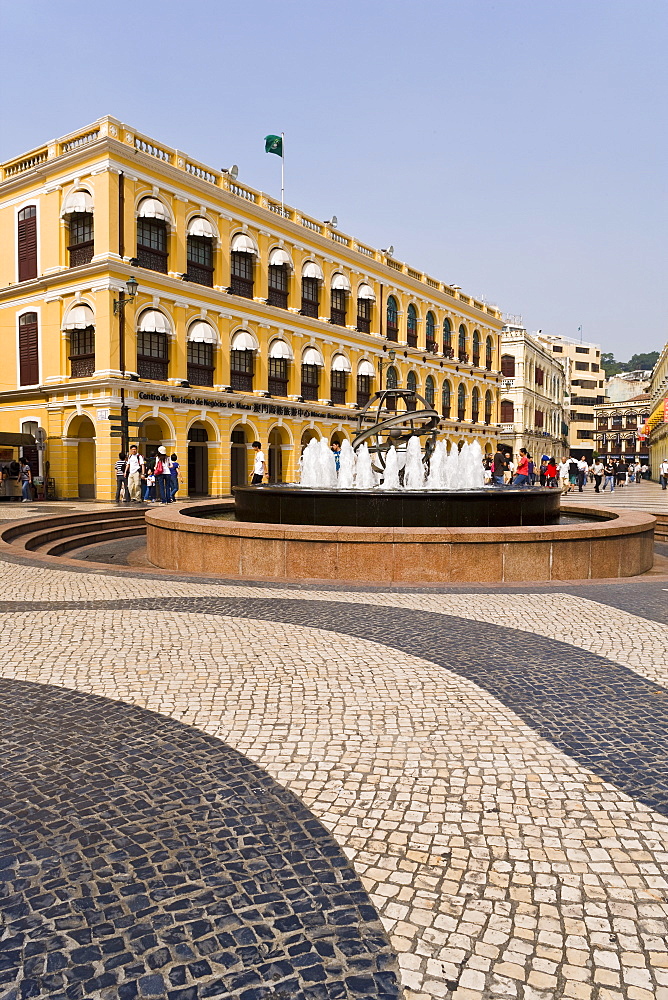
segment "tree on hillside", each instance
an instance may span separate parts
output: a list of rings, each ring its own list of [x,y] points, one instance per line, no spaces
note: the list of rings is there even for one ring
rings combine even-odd
[[[603,352],[601,355],[601,366],[605,373],[606,378],[609,378],[617,374],[623,370],[623,364],[615,360],[613,353],[609,352]]]
[[[634,354],[624,366],[624,371],[647,370],[652,370],[659,357],[659,351],[653,352]]]
[[[607,379],[617,374],[639,370],[650,370],[654,367],[659,356],[659,351],[634,354],[627,362],[619,362],[615,360],[613,353],[609,352],[603,352],[601,356],[601,364]]]

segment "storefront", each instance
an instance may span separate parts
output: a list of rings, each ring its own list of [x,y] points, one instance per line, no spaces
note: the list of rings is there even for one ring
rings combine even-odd
[[[33,435],[25,433],[0,432],[0,499],[21,499],[21,490],[19,457],[25,457],[29,462],[34,479],[38,480],[39,465],[37,443]]]

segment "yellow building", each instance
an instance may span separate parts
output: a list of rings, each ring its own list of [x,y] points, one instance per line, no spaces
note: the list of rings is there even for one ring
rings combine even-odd
[[[178,455],[184,480],[180,495],[220,495],[248,479],[252,441],[259,439],[267,453],[272,480],[294,480],[302,447],[312,437],[353,438],[358,410],[381,385],[414,388],[442,412],[441,434],[454,443],[477,440],[489,453],[498,438],[499,311],[308,216],[141,134],[109,117],[0,166],[0,325],[4,361],[0,379],[0,432],[33,434],[40,443],[33,470],[54,478],[57,497],[112,499],[115,488],[114,464],[121,442],[112,430],[124,398],[142,452],[161,444]]]
[[[649,435],[649,452],[652,479],[659,480],[659,467],[663,461],[668,460],[668,343],[663,349],[653,369],[649,391],[650,398],[649,417],[643,429],[645,433]]]

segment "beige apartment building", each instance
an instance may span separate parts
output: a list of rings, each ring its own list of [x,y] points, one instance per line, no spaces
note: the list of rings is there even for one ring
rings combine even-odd
[[[500,345],[502,378],[500,400],[501,427],[500,442],[515,456],[521,447],[525,447],[534,459],[539,461],[543,453],[560,459],[568,454],[568,411],[564,406],[566,381],[564,366],[556,354],[547,346],[528,333],[521,323],[521,317],[509,317],[501,332]]]
[[[605,376],[601,368],[601,345],[583,342],[570,338],[539,333],[536,337],[540,343],[544,344],[563,365],[566,375],[566,390],[569,395],[569,406],[570,416],[568,437],[570,454],[578,458],[583,455],[590,462],[596,450],[595,435],[596,420],[595,408],[605,402],[604,388]]]

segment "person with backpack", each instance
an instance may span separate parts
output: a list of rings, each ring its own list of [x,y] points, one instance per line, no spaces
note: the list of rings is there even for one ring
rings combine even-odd
[[[156,498],[163,504],[168,504],[171,500],[171,460],[168,456],[164,446],[160,446],[157,453],[154,471],[156,486]]]

